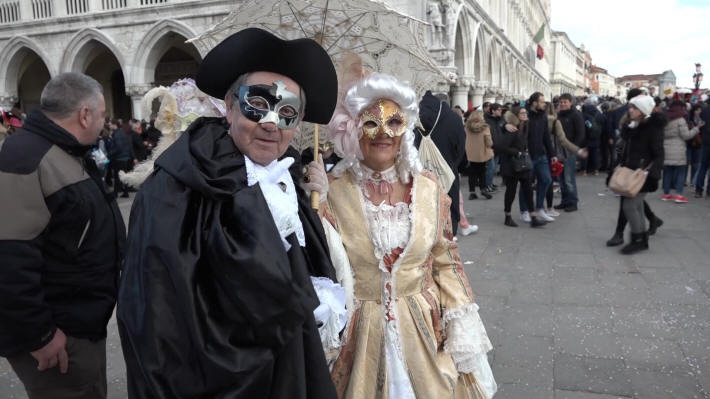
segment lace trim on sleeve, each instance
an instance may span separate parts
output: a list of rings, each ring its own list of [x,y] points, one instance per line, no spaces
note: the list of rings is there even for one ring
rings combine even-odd
[[[447,334],[447,339],[444,345],[445,352],[451,355],[458,372],[474,374],[479,383],[490,399],[496,391],[497,386],[488,362],[486,353],[493,349],[482,321],[478,313],[479,306],[473,302],[460,307],[446,310],[443,316]]]

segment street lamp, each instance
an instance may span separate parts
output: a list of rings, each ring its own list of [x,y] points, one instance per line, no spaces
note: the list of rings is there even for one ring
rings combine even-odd
[[[695,85],[695,89],[698,90],[703,79],[703,74],[701,71],[701,66],[700,62],[695,64],[696,69],[695,73],[693,75],[693,80]]]

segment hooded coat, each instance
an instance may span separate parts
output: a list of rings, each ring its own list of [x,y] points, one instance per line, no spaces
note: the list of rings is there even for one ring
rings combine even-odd
[[[631,129],[630,124],[625,124],[622,130],[622,137],[624,141],[624,149],[621,155],[620,165],[631,169],[648,168],[648,174],[645,182],[640,192],[655,192],[658,188],[658,182],[660,178],[664,163],[664,149],[663,145],[664,129],[667,123],[666,116],[660,113],[653,112],[650,117],[642,120],[637,127]]]
[[[466,135],[461,117],[450,108],[447,104],[442,102],[429,91],[427,91],[419,104],[419,115],[422,126],[428,135],[436,125],[431,137],[439,151],[455,175],[455,179],[448,193],[452,200],[451,213],[454,235],[457,229],[460,218],[458,202],[459,204],[459,167],[465,160],[465,153]],[[418,149],[422,138],[421,134],[415,130],[415,145]],[[441,104],[441,112],[439,116],[440,103]],[[436,122],[438,114],[440,119]]]
[[[144,183],[133,204],[128,240],[129,246],[119,294],[118,321],[127,369],[129,398],[336,398],[312,311],[320,304],[308,275],[335,278],[321,224],[311,209],[303,191],[299,189],[299,215],[305,232],[306,246],[300,247],[294,233],[287,238],[292,248],[286,252],[259,185],[248,186],[244,155],[235,147],[224,118],[199,118],[156,160],[154,172]],[[297,173],[300,163],[295,163],[290,173]]]
[[[675,166],[682,166],[687,164],[686,159],[686,141],[691,139],[698,134],[699,128],[688,129],[688,124],[685,118],[687,114],[683,108],[675,106],[669,110],[668,115],[669,121],[664,130],[664,165]]]
[[[485,121],[475,122],[469,119],[466,123],[466,147],[465,145],[467,161],[471,162],[482,163],[487,161],[494,157],[493,148],[493,142],[489,126]]]

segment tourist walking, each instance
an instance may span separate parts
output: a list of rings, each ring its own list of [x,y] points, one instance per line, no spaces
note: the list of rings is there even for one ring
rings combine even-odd
[[[487,199],[492,198],[487,187],[485,178],[486,174],[487,162],[493,158],[493,142],[488,124],[485,121],[483,111],[474,111],[469,116],[465,123],[466,139],[466,155],[468,163],[466,173],[468,177],[469,195],[469,200],[476,199],[476,187],[479,187],[481,195]]]
[[[107,396],[106,363],[106,346],[107,326],[115,306],[125,241],[125,226],[115,199],[106,193],[98,169],[90,154],[104,123],[105,106],[102,86],[91,77],[78,73],[62,73],[51,79],[42,91],[39,109],[32,111],[21,128],[4,142],[0,154],[0,269],[0,356],[6,357],[25,388],[30,399],[99,399]]]
[[[495,150],[499,154],[501,161],[501,175],[504,181],[505,187],[504,206],[505,218],[504,225],[512,227],[518,227],[511,217],[511,209],[519,184],[520,188],[519,203],[525,203],[525,209],[533,209],[533,194],[530,180],[531,176],[532,163],[528,158],[529,163],[526,168],[516,168],[513,163],[517,160],[521,160],[528,156],[528,109],[516,105],[505,114],[506,127],[503,131],[494,145]],[[528,214],[529,219],[522,219],[531,223],[531,227],[542,227],[547,223],[539,219],[537,212],[533,211]]]
[[[530,216],[533,211],[543,220],[547,222],[551,222],[556,220],[545,213],[544,208],[548,186],[552,183],[550,171],[550,162],[554,163],[558,161],[552,145],[551,137],[548,126],[548,119],[546,113],[546,104],[544,96],[541,92],[536,92],[531,95],[526,105],[528,121],[526,124],[527,128],[527,148],[532,162],[531,179],[537,179],[536,190],[535,207],[530,207],[523,201],[519,202],[520,209],[524,222],[530,220]]]
[[[652,97],[645,95],[641,95],[630,100],[629,111],[629,123],[622,128],[622,138],[625,142],[621,158],[620,165],[633,170],[645,168],[648,172],[645,182],[639,193],[633,197],[623,197],[622,206],[623,212],[631,227],[631,242],[621,249],[621,253],[626,254],[632,254],[648,248],[648,232],[646,228],[644,212],[644,199],[647,193],[657,191],[663,165],[664,154],[663,145],[663,130],[667,122],[665,117],[662,113],[652,112],[655,105]]]
[[[566,137],[569,142],[579,149],[571,152],[564,147],[562,155],[564,167],[560,184],[561,196],[561,202],[553,208],[559,210],[563,210],[567,212],[572,212],[578,210],[578,193],[576,180],[577,154],[580,148],[584,147],[586,138],[585,133],[585,123],[583,115],[573,105],[573,97],[568,93],[564,93],[560,96],[559,103],[559,111],[557,116]]]
[[[685,103],[679,100],[675,100],[671,104],[666,114],[668,122],[664,129],[664,142],[663,192],[662,201],[673,201],[677,203],[687,203],[688,199],[683,194],[684,185],[687,171],[687,162],[686,155],[687,149],[686,142],[693,139],[705,123],[701,121],[692,129],[688,129],[687,114]],[[675,195],[670,194],[673,189],[675,191]]]
[[[700,120],[705,123],[700,129],[700,132],[702,140],[702,147],[700,167],[695,180],[695,198],[702,198],[704,189],[706,182],[706,176],[710,170],[710,106],[706,105],[700,114]],[[706,195],[710,197],[710,181],[707,182]]]

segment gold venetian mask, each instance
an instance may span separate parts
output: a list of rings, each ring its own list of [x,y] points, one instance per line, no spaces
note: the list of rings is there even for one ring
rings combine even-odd
[[[385,99],[381,99],[363,111],[360,118],[364,135],[373,140],[381,133],[393,138],[400,136],[405,133],[407,126],[406,118],[400,106],[396,103],[390,100]]]

